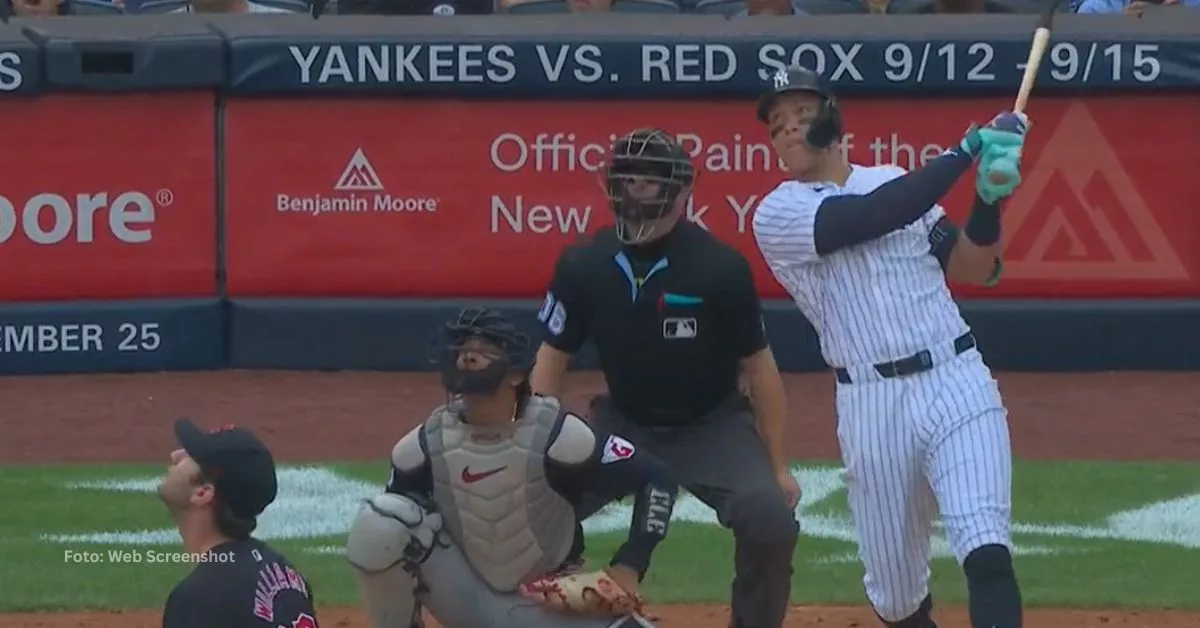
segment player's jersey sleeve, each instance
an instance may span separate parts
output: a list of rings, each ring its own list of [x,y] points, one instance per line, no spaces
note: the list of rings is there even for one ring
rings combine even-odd
[[[922,217],[920,222],[926,232],[931,232],[937,226],[940,221],[947,218],[947,214],[944,208],[939,204],[931,207]]]
[[[387,492],[419,499],[432,500],[433,486],[432,471],[424,442],[424,425],[412,430],[397,442],[392,451],[391,460],[391,469],[386,489]]]
[[[629,566],[644,575],[655,547],[665,537],[678,489],[665,464],[647,452],[638,450],[632,442],[614,434],[605,434],[589,426],[582,418],[569,414],[564,417],[560,433],[547,452],[547,474],[562,495],[577,504],[584,494],[603,496],[611,501],[633,494],[635,501],[628,539],[616,552],[611,563]]]
[[[755,286],[754,277],[747,260],[739,252],[731,251],[731,257],[726,275],[722,279],[721,285],[725,295],[722,304],[722,310],[729,327],[730,339],[738,356],[744,358],[755,354],[768,346],[760,300]]]
[[[824,196],[811,188],[791,181],[781,185],[767,195],[756,208],[752,222],[752,228],[757,246],[768,266],[774,272],[816,262],[819,258],[815,240],[815,225],[819,206]]]
[[[926,233],[930,233],[947,214],[941,205],[935,204],[920,218],[919,223]],[[874,169],[879,172],[878,179],[878,186],[907,174],[907,170],[902,167],[894,165],[887,165],[885,166],[878,166]]]
[[[907,169],[896,165],[881,165],[874,168],[876,180],[878,181],[876,187],[907,174]],[[935,204],[920,218],[919,223],[927,234],[932,231],[947,214],[941,205]]]
[[[557,260],[552,278],[537,317],[543,332],[543,342],[563,352],[573,354],[582,347],[589,333],[587,312],[585,262],[581,245],[565,249]]]

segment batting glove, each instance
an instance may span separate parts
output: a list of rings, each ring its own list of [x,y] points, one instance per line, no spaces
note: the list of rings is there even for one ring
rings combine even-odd
[[[976,194],[986,203],[995,204],[1013,193],[1021,181],[1020,168],[1021,146],[996,146],[986,147],[978,164],[976,176]]]
[[[1003,147],[1015,147],[1020,148],[1023,144],[1030,122],[1024,114],[1003,111],[982,127],[972,124],[959,145],[959,149],[974,159],[979,157],[992,146]]]

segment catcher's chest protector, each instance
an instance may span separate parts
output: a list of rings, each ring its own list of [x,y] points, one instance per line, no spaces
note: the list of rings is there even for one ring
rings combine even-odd
[[[477,573],[496,591],[512,593],[523,580],[555,570],[565,559],[573,543],[576,523],[573,507],[550,487],[545,476],[545,459],[551,432],[563,414],[557,401],[531,397],[521,418],[502,428],[477,428],[462,423],[453,406],[437,411],[426,424],[425,434],[434,483],[434,500],[443,516],[444,526]]]

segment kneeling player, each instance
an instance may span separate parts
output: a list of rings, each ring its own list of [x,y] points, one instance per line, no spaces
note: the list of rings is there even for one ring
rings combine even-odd
[[[369,500],[356,517],[349,534],[347,554],[356,572],[363,601],[375,628],[410,628],[419,626],[422,606],[447,628],[630,628],[651,626],[638,612],[642,604],[636,590],[648,567],[652,551],[666,533],[678,487],[662,463],[615,434],[599,434],[579,417],[563,410],[555,399],[532,395],[526,378],[530,341],[497,312],[470,307],[442,327],[438,344],[444,385],[454,397],[393,447],[391,478],[385,493]],[[573,574],[571,557],[577,557],[582,541],[576,509],[582,492],[637,496],[629,537],[605,570]]]

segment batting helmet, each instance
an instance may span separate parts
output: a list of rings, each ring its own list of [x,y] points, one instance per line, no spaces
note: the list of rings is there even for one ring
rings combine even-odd
[[[651,230],[646,227],[667,215],[685,188],[694,182],[695,172],[689,156],[671,135],[660,129],[641,128],[619,138],[614,142],[605,173],[604,186],[616,219],[617,236],[623,241],[629,243],[639,241],[650,235]],[[656,193],[648,196],[637,195],[633,190],[639,180],[659,184]]]
[[[757,117],[760,122],[767,123],[770,110],[779,95],[794,92],[817,94],[820,98],[818,115],[810,122],[805,141],[815,149],[824,149],[842,136],[842,118],[830,85],[816,72],[800,66],[794,66],[775,72],[767,89],[758,99]]]
[[[499,312],[481,307],[470,307],[462,310],[454,317],[440,326],[434,340],[434,362],[439,366],[445,386],[449,392],[461,394],[468,393],[480,394],[489,393],[497,389],[506,375],[514,371],[526,372],[530,365],[530,341],[528,336],[520,331]],[[476,363],[465,363],[462,357],[467,352],[482,358]]]

